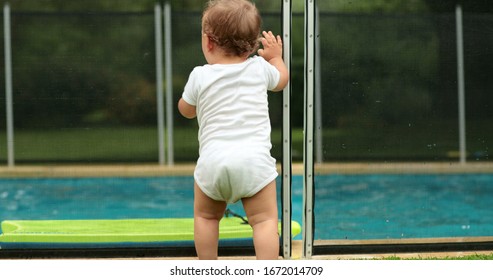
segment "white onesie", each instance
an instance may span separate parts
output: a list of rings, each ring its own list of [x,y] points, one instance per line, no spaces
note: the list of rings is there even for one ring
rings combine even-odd
[[[280,77],[279,71],[261,57],[253,57],[240,64],[219,64],[199,66],[192,71],[185,87],[182,99],[191,105],[196,106],[197,118],[199,126],[199,157],[194,174],[194,178],[197,184],[206,195],[215,200],[233,203],[244,197],[251,197],[276,178],[277,174],[275,160],[270,154],[271,144],[270,137],[271,129],[268,108],[267,90],[273,89],[278,85]]]

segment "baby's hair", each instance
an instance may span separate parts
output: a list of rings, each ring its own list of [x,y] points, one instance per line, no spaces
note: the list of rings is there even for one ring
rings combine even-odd
[[[203,33],[224,50],[227,55],[234,55],[239,56],[252,53],[258,48],[261,24],[261,18],[257,9],[252,2],[245,0],[210,0],[204,10],[202,22]]]

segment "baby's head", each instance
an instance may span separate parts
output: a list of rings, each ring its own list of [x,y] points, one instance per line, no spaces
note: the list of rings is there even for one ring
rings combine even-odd
[[[210,0],[203,14],[202,23],[202,32],[206,35],[222,49],[226,55],[233,56],[242,56],[246,54],[250,54],[258,48],[261,24],[261,18],[254,4],[247,0]]]

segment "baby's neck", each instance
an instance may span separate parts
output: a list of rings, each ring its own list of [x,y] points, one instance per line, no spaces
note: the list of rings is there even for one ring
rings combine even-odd
[[[246,61],[248,57],[247,55],[243,56],[234,56],[219,54],[217,54],[210,58],[209,64],[237,64],[242,63]]]

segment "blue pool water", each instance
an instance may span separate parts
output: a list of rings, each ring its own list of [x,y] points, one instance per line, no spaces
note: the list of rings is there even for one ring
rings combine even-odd
[[[427,175],[368,175],[320,176],[315,178],[315,223],[315,238],[324,239],[370,239],[479,236],[493,236],[493,174]]]
[[[463,174],[459,175],[324,175],[315,177],[315,239],[366,239],[477,236],[493,236],[493,174]],[[0,220],[27,219],[107,219],[142,218],[193,217],[193,177],[154,177],[152,178],[64,178],[0,179]],[[293,181],[293,219],[301,223],[302,203],[302,176],[294,176]],[[244,214],[240,203],[229,206],[233,211]]]

